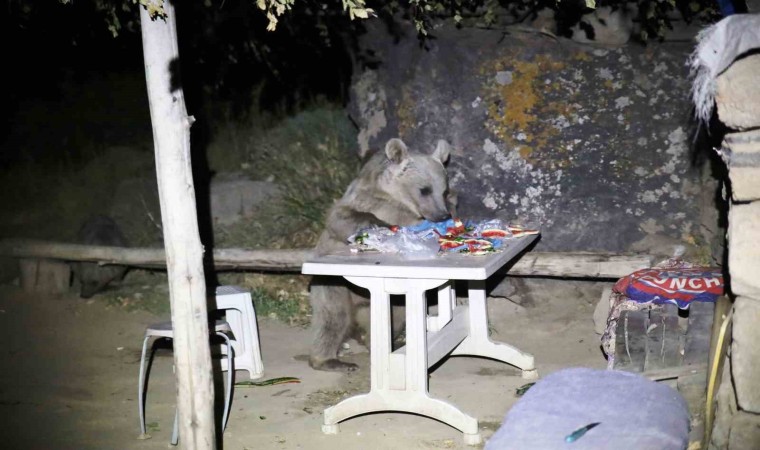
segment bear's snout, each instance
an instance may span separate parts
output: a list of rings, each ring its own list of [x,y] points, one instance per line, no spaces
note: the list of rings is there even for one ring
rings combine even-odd
[[[450,215],[448,211],[441,211],[443,212],[438,212],[434,214],[430,217],[427,217],[427,219],[433,222],[441,222],[446,220],[450,218]]]

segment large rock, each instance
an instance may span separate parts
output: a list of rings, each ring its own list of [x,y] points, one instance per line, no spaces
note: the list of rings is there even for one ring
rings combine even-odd
[[[712,180],[705,181],[691,163],[689,128],[689,84],[686,63],[692,44],[630,45],[616,50],[588,49],[565,39],[553,39],[537,33],[504,34],[501,30],[461,29],[445,26],[432,30],[433,37],[422,49],[412,29],[403,28],[393,37],[376,22],[371,22],[360,46],[383,63],[354,76],[352,114],[360,127],[360,148],[380,148],[389,137],[400,136],[413,146],[431,148],[439,137],[448,139],[456,148],[450,168],[453,189],[458,190],[461,217],[501,217],[541,227],[543,233],[539,250],[629,250],[671,252],[670,244],[708,242],[717,230],[717,222],[702,227],[701,196],[710,197],[709,209],[718,185]]]
[[[120,182],[116,189],[110,208],[109,214],[122,229],[128,242],[135,246],[159,246],[163,244],[162,223],[158,192],[157,179],[154,175],[141,178],[126,179]]]
[[[622,46],[629,42],[634,27],[633,16],[633,11],[629,11],[625,8],[614,8],[610,6],[599,6],[589,13],[585,14],[581,17],[580,22],[571,28],[572,34],[571,38],[576,42],[585,43],[609,47],[609,48]],[[593,30],[593,36],[589,36],[588,30]]]
[[[716,404],[715,408],[714,425],[711,434],[708,450],[724,450],[728,448],[728,442],[731,429],[731,420],[738,410],[733,384],[731,377],[731,358],[726,358],[721,376],[720,382],[715,399]]]
[[[728,449],[731,450],[751,450],[760,448],[760,415],[743,412],[740,411],[732,417]]]
[[[760,130],[754,130],[740,133],[733,133],[726,136],[724,146],[730,150],[729,164],[729,175],[731,182],[732,197],[734,201],[741,202],[760,200]],[[760,114],[757,119],[760,120]]]
[[[734,294],[753,298],[760,299],[760,282],[758,282],[758,274],[760,274],[760,201],[746,204],[733,203],[729,212],[729,222],[728,239],[730,248],[728,261],[731,277],[731,289]]]
[[[204,194],[195,194],[200,222],[207,221],[209,214],[212,225],[229,225],[252,215],[257,206],[276,197],[279,193],[277,186],[271,182],[250,180],[237,173],[225,173],[214,176],[208,187],[196,185],[196,192],[200,186]],[[128,240],[138,246],[153,246],[162,244],[161,216],[156,177],[123,180],[117,187],[110,210],[110,214],[122,228]]]
[[[732,334],[733,340],[731,349],[732,353],[732,360],[731,367],[737,402],[739,408],[745,411],[760,414],[760,370],[758,370],[760,358],[760,320],[760,299],[754,299],[739,297],[735,302]]]
[[[736,61],[724,72],[717,79],[717,90],[715,99],[720,120],[729,127],[739,130],[760,127],[760,55],[755,54]]]
[[[261,203],[271,200],[278,195],[278,188],[273,182],[251,180],[237,174],[226,174],[212,178],[210,185],[210,207],[213,224],[228,225],[236,222],[245,217],[249,217]]]

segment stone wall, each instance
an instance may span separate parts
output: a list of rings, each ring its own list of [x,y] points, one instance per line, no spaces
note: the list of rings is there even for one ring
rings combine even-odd
[[[728,241],[730,288],[734,300],[733,326],[729,368],[718,394],[716,420],[709,449],[746,450],[760,448],[760,276],[760,180],[760,54],[737,60],[718,79],[716,101],[720,120],[731,128],[740,131],[726,135],[722,151],[729,170],[731,204],[729,216]]]
[[[456,149],[450,168],[453,188],[459,192],[460,216],[468,218],[501,217],[542,228],[541,250],[636,251],[669,255],[677,243],[692,249],[692,256],[705,262],[720,252],[723,232],[719,231],[715,201],[717,184],[705,166],[695,165],[691,147],[688,69],[685,64],[693,45],[687,43],[651,44],[647,47],[633,43],[617,48],[594,48],[528,30],[516,31],[465,29],[443,26],[431,30],[433,38],[421,45],[412,29],[401,27],[391,32],[375,20],[361,42],[361,49],[377,63],[354,77],[351,114],[360,127],[359,145],[362,151],[382,147],[388,138],[399,136],[412,146],[431,149],[437,139],[446,138]]]

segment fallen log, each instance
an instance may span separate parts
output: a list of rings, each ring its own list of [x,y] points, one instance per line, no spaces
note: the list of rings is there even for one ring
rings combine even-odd
[[[530,252],[523,255],[509,270],[509,275],[526,276],[572,278],[615,279],[625,276],[639,269],[651,267],[653,261],[651,256],[638,254],[622,254],[583,252]],[[155,269],[165,268],[165,254],[162,248],[132,248],[93,246],[36,240],[16,239],[0,240],[0,255],[22,258],[33,258],[72,261],[97,262],[104,265],[112,264]],[[215,270],[241,270],[283,272],[300,272],[302,263],[312,255],[312,249],[252,249],[231,248],[227,249],[215,249],[213,253],[214,265]]]
[[[0,255],[22,258],[33,258],[72,261],[96,262],[103,265],[122,265],[152,269],[166,268],[165,252],[163,248],[150,248],[95,246],[26,239],[7,239],[0,241]],[[214,265],[217,270],[233,270],[237,269],[294,272],[301,270],[301,265],[311,253],[311,249],[232,249],[214,249]]]

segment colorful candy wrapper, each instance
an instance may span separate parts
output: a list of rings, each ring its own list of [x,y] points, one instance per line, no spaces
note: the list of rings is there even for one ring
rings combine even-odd
[[[363,251],[372,250],[386,252],[399,253],[407,257],[429,257],[441,252],[463,253],[473,255],[481,255],[499,251],[505,240],[538,234],[538,230],[528,229],[521,226],[506,223],[499,219],[480,221],[463,221],[459,219],[451,219],[441,222],[424,221],[414,226],[402,227],[373,227],[362,229],[348,239],[352,251]]]

